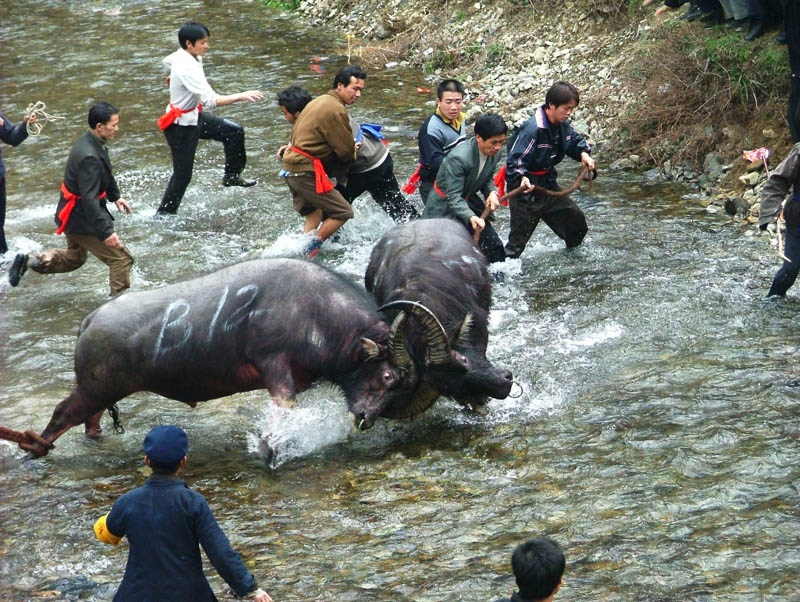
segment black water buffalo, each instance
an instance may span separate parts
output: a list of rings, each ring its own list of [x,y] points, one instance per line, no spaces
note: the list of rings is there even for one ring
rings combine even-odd
[[[382,237],[373,249],[365,277],[366,287],[390,316],[406,308],[411,317],[400,316],[393,324],[392,360],[402,371],[403,386],[390,393],[391,400],[381,415],[390,418],[408,417],[424,411],[441,395],[450,396],[463,405],[478,409],[486,403],[487,397],[504,398],[510,393],[513,379],[511,371],[493,367],[485,355],[488,342],[487,321],[491,303],[491,283],[485,258],[463,226],[446,218],[414,221],[394,228]]]
[[[195,406],[198,402],[265,387],[277,404],[292,405],[296,394],[321,377],[342,387],[354,423],[368,428],[385,407],[387,392],[399,385],[398,369],[389,361],[390,327],[382,318],[370,296],[343,277],[310,262],[288,259],[265,259],[241,263],[195,279],[152,290],[127,293],[100,306],[83,320],[75,351],[76,388],[56,408],[42,435],[19,446],[37,455],[45,455],[54,441],[70,428],[84,422],[87,435],[99,434],[101,414],[117,401],[137,391],[148,391]],[[402,337],[403,329],[398,323],[391,331]]]

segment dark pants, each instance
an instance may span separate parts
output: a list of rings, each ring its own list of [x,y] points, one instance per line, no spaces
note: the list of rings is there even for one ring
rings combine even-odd
[[[505,248],[507,257],[517,258],[522,254],[528,241],[538,224],[539,220],[543,220],[550,227],[552,231],[565,241],[567,247],[571,248],[580,245],[588,230],[587,224],[584,213],[568,196],[558,197],[527,195],[523,195],[510,200],[510,230],[509,239]]]
[[[237,176],[246,166],[246,155],[244,143],[244,129],[237,123],[205,113],[200,113],[197,126],[183,126],[174,124],[167,128],[164,133],[171,150],[173,165],[173,173],[158,209],[159,213],[176,213],[186,189],[191,181],[194,161],[198,140],[212,139],[223,143],[225,155],[225,176]]]
[[[5,176],[0,179],[0,254],[5,254],[8,250],[8,248],[4,232],[4,227],[6,211],[6,195]]]
[[[800,74],[792,74],[790,91],[788,103],[788,120],[792,139],[794,143],[800,142]],[[800,35],[799,31],[797,35]]]
[[[505,261],[506,257],[505,249],[502,241],[491,223],[485,219],[485,228],[482,230],[478,240],[478,246],[490,263],[500,262]],[[467,228],[471,234],[475,234],[471,226]]]
[[[381,165],[367,172],[351,174],[347,176],[346,186],[337,185],[337,190],[352,204],[364,191],[368,191],[378,205],[396,222],[406,222],[412,219],[416,219],[420,216],[416,209],[402,194],[393,171],[393,160],[390,153]]]
[[[775,275],[770,289],[767,296],[785,296],[786,292],[794,283],[800,271],[800,234],[796,233],[798,228],[793,228],[791,232],[788,228],[785,234],[784,255],[791,260],[791,263],[784,261],[782,266]]]

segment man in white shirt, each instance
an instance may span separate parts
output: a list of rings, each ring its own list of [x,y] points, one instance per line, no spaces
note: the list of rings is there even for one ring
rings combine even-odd
[[[187,22],[179,29],[178,36],[181,48],[163,59],[164,70],[169,74],[170,102],[165,114],[158,120],[159,126],[164,132],[172,154],[173,172],[157,212],[159,214],[172,214],[176,213],[186,189],[190,183],[197,144],[200,139],[213,139],[223,143],[226,157],[223,186],[252,186],[257,182],[242,179],[241,173],[246,165],[246,154],[244,144],[244,129],[238,123],[211,115],[207,110],[241,101],[259,101],[264,97],[260,91],[254,90],[224,96],[216,94],[207,81],[203,69],[202,58],[208,50],[210,33],[205,25],[195,22]]]

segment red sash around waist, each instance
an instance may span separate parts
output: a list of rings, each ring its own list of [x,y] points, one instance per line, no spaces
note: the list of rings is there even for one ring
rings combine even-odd
[[[423,164],[419,163],[416,169],[402,189],[403,192],[407,194],[413,194],[418,188],[419,184],[421,180],[420,172]]]
[[[57,215],[57,216],[60,221],[60,225],[55,234],[62,234],[69,220],[77,200],[81,199],[82,197],[74,194],[67,189],[63,181],[61,187],[61,192],[67,202]],[[106,197],[107,193],[104,191],[98,196],[101,200]]]
[[[323,194],[332,190],[335,187],[328,177],[320,160],[295,146],[291,146],[290,150],[306,157],[312,160],[315,174],[316,192],[319,194]]]
[[[157,122],[160,129],[164,130],[174,123],[176,119],[185,114],[193,112],[194,108],[185,110],[177,108],[171,102],[169,105],[169,110],[159,118]],[[197,105],[198,112],[202,112],[202,103]]]

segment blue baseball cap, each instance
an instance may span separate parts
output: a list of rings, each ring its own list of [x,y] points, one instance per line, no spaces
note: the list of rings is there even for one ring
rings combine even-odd
[[[146,436],[143,443],[144,452],[150,459],[152,463],[163,466],[169,466],[176,465],[186,454],[188,450],[188,438],[185,432],[181,428],[171,425],[160,425],[153,428]]]

